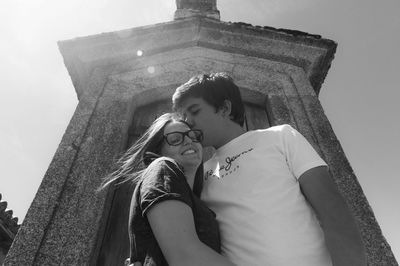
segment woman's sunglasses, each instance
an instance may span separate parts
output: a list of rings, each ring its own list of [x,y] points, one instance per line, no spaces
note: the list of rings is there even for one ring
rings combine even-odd
[[[163,137],[169,145],[174,146],[180,145],[180,144],[184,142],[185,135],[186,136],[187,136],[194,142],[201,142],[203,138],[203,134],[201,130],[189,130],[185,132],[181,132],[175,131],[177,132],[171,132],[164,135]]]

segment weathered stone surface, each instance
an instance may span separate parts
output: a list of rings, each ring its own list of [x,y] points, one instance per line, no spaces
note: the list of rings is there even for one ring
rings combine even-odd
[[[357,221],[362,234],[365,246],[367,250],[367,254],[369,265],[398,265],[390,249],[390,247],[383,236],[380,228],[376,220],[372,210],[352,169],[344,153],[342,148],[331,127],[318,99],[313,96],[301,98],[310,121],[313,130],[322,153],[329,166],[333,177],[339,189],[346,201]]]
[[[235,55],[265,59],[281,64],[284,63],[302,68],[315,91],[318,92],[328,70],[337,45],[332,41],[323,39],[318,36],[267,27],[256,27],[246,24],[220,22],[205,18],[189,18],[177,21],[136,28],[60,42],[59,46],[64,56],[64,60],[73,81],[79,97],[85,87],[85,81],[92,69],[101,65],[118,65],[125,61],[138,59],[137,50],[143,51],[143,58],[156,54],[163,54],[173,50],[191,47],[202,47]]]
[[[293,119],[289,107],[288,109],[287,101],[286,97],[283,95],[280,96],[276,95],[269,95],[267,101],[266,107],[268,112],[268,116],[271,120],[271,124],[272,126],[284,124],[289,124],[293,126],[294,126],[295,123]]]
[[[205,17],[220,20],[220,14],[216,6],[216,0],[176,0],[177,8],[174,16],[175,20],[180,19],[199,16],[200,17]]]
[[[109,170],[114,158],[126,148],[130,127],[137,108],[148,105],[165,110],[165,102],[169,100],[176,87],[200,72],[226,71],[232,76],[240,88],[246,102],[265,109],[270,125],[286,123],[291,124],[304,134],[330,166],[334,179],[358,221],[368,253],[369,265],[397,265],[388,245],[383,236],[359,184],[327,119],[317,98],[318,92],[328,70],[336,48],[336,44],[319,36],[267,27],[255,27],[242,23],[227,23],[205,18],[193,17],[155,25],[76,39],[58,43],[80,100],[76,111],[15,240],[6,261],[6,265],[77,265],[96,264],[98,259],[108,254],[101,254],[102,248],[107,249],[103,243],[110,213],[113,209],[111,202],[118,199],[120,191],[96,192],[102,178]]]
[[[80,210],[76,208],[63,218],[57,232],[52,229],[55,225],[55,220],[59,214],[64,212],[63,200],[74,195],[76,187],[71,187],[71,172],[73,168],[77,166],[77,162],[80,158],[80,153],[84,148],[83,144],[86,140],[86,133],[90,124],[100,93],[92,96],[90,86],[99,86],[104,87],[104,84],[100,85],[106,76],[103,70],[93,71],[91,82],[89,82],[88,92],[81,99],[70,123],[55,155],[23,222],[4,263],[6,265],[32,265],[42,258],[49,258],[49,265],[60,262],[61,257],[67,250],[57,253],[52,250],[48,251],[49,255],[46,257],[46,245],[54,244],[54,246],[61,244],[65,241],[63,234],[71,236],[74,232],[68,231],[74,222],[71,218],[79,213],[86,216],[85,209]],[[93,195],[94,189],[88,194]],[[49,236],[56,236],[50,240]]]
[[[202,10],[206,11],[211,10],[216,10],[216,0],[176,0],[177,9],[191,9],[198,10],[202,11]]]

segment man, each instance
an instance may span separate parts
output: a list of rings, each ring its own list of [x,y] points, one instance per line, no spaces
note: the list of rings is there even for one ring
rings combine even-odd
[[[239,265],[262,265],[283,266],[366,265],[365,253],[359,231],[353,218],[330,176],[326,164],[302,135],[289,125],[276,126],[267,129],[246,132],[243,128],[244,118],[244,107],[239,90],[230,77],[223,73],[207,75],[199,75],[177,88],[173,96],[173,108],[184,116],[192,128],[202,130],[204,135],[203,146],[214,146],[216,151],[212,158],[204,163],[204,185],[201,197],[211,209],[216,212],[221,232],[222,250],[229,260]]]

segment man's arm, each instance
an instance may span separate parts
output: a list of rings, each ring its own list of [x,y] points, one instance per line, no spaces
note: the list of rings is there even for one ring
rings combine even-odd
[[[198,266],[202,265],[229,266],[235,266],[227,260],[227,259],[210,248],[200,241],[196,233],[192,211],[188,205],[180,201],[174,200],[168,200],[159,203],[152,207],[146,214],[153,232],[162,251],[169,265],[173,266],[186,265]]]
[[[307,171],[300,176],[299,181],[301,189],[305,197],[314,210],[321,224],[325,237],[326,244],[331,256],[332,260],[334,266],[367,266],[364,246],[362,242],[360,233],[353,216],[348,208],[346,203],[340,194],[327,169],[328,168],[324,166],[313,168]]]

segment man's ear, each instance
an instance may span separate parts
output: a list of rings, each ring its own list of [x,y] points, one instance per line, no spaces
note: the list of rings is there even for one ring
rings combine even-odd
[[[230,118],[232,105],[231,103],[232,102],[228,100],[224,100],[223,104],[220,107],[218,111],[223,117],[227,117]]]

